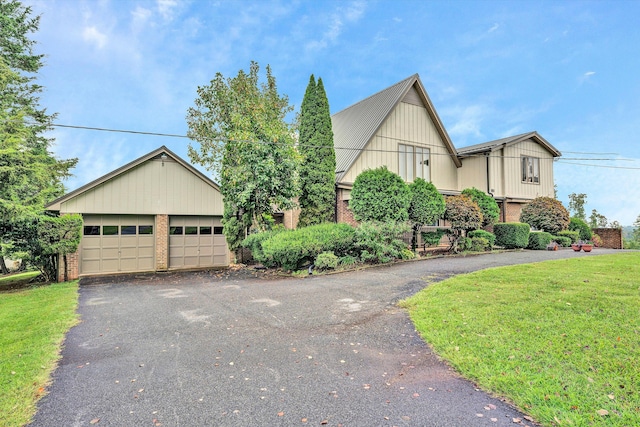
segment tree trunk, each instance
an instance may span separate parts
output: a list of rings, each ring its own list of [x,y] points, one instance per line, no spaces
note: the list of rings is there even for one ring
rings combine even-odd
[[[68,280],[67,261],[67,254],[64,254],[63,257],[64,278],[64,282],[67,282]],[[57,278],[58,275],[56,273],[56,283],[58,279]]]
[[[4,259],[1,255],[0,258],[0,269],[2,274],[8,274],[9,272]]]

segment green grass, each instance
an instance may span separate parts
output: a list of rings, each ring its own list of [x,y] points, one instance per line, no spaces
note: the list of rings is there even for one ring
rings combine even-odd
[[[435,351],[462,374],[485,389],[506,397],[545,426],[570,425],[640,426],[640,253],[622,253],[616,255],[578,258],[487,270],[450,279],[430,286],[402,303],[409,311],[416,328]],[[602,410],[607,411],[607,415],[598,414]]]
[[[3,276],[0,276],[0,292],[26,287],[34,279],[41,274],[39,271],[29,271],[25,272]]]
[[[59,352],[66,332],[77,322],[76,310],[78,297],[78,283],[75,281],[0,294],[0,427],[21,426],[29,422],[35,412],[37,400],[42,396],[59,356]]]

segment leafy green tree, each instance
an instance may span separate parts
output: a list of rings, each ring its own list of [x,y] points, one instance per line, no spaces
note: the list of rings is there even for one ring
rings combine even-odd
[[[411,199],[409,188],[401,177],[382,166],[378,168],[366,170],[356,177],[351,193],[351,198],[349,205],[357,221],[403,222],[408,220],[408,211]]]
[[[620,229],[622,228],[622,226],[616,219],[609,224],[609,228]]]
[[[457,252],[460,243],[464,237],[464,233],[481,228],[483,221],[482,211],[476,202],[466,195],[459,195],[457,196],[450,196],[446,198],[446,208],[444,218],[449,222],[454,234],[453,246],[452,248],[454,252]]]
[[[570,218],[569,213],[559,200],[548,197],[538,197],[523,207],[520,218],[520,222],[526,223],[538,230],[544,231],[555,234],[568,228]]]
[[[573,217],[578,218],[586,222],[585,204],[586,204],[587,195],[583,193],[575,194],[577,193],[572,193],[568,195],[569,199],[569,212],[573,213]]]
[[[462,191],[462,194],[470,197],[481,209],[483,216],[482,228],[495,224],[499,217],[500,209],[495,199],[488,194],[475,188],[467,188]]]
[[[411,195],[411,199],[408,214],[409,219],[412,224],[412,248],[415,253],[417,242],[417,234],[424,225],[428,224],[432,224],[444,216],[445,208],[445,201],[443,197],[432,183],[428,182],[421,178],[416,178],[413,183],[409,184],[409,188]]]
[[[335,175],[336,163],[331,120],[329,106],[322,79],[318,79],[317,85],[312,74],[301,107],[299,127],[299,143],[298,148],[302,158],[299,169],[300,187],[299,205],[301,209],[298,226],[302,227],[326,222],[333,221],[335,210]]]
[[[633,235],[633,240],[640,243],[640,215],[638,215],[638,216],[633,224],[634,227],[632,237]]]
[[[606,227],[608,223],[608,219],[603,215],[598,213],[596,209],[593,209],[589,219],[589,224],[591,228],[604,228]]]
[[[39,28],[39,16],[33,17],[31,7],[25,7],[18,1],[0,0],[0,183],[0,269],[6,274],[4,256],[13,255],[14,243],[9,236],[21,230],[15,229],[26,224],[43,214],[44,205],[64,192],[63,180],[67,178],[78,159],[58,160],[50,151],[53,140],[43,134],[50,129],[54,117],[39,105],[39,97],[42,87],[36,83],[36,75],[41,68],[43,55],[33,53],[35,42],[29,37]]]
[[[225,235],[232,251],[237,249],[249,230],[265,231],[273,221],[272,215],[275,209],[287,210],[293,207],[292,199],[297,195],[295,175],[297,163],[297,156],[294,146],[293,125],[285,121],[287,114],[292,111],[287,96],[278,94],[276,82],[270,67],[266,66],[266,82],[260,83],[258,63],[251,62],[249,73],[241,69],[236,77],[226,78],[219,72],[209,85],[198,87],[195,107],[189,108],[187,118],[189,128],[188,136],[201,146],[197,149],[189,144],[188,153],[191,160],[202,165],[220,177],[220,185],[225,205],[223,221]]]

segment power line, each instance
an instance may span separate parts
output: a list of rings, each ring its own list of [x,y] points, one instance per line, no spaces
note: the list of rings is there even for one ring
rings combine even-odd
[[[573,165],[586,166],[604,168],[614,169],[633,170],[640,170],[640,168],[632,167],[617,166],[601,165],[595,165],[583,163],[578,163],[569,161],[559,160],[558,159],[558,163],[563,163]]]
[[[142,135],[192,139],[186,135],[139,131],[73,125],[59,124],[55,123],[50,125],[56,127],[107,132],[121,133]],[[565,160],[576,161],[635,161],[634,159],[618,158],[569,158],[563,157],[559,162],[570,164],[582,165],[586,164],[569,163]],[[399,150],[393,150],[366,148],[342,147],[335,146],[334,150],[344,150],[365,152],[399,153]],[[263,141],[245,140],[232,140],[225,138],[218,138],[219,141],[228,141],[254,143],[264,143]],[[594,165],[586,165],[587,166],[602,167],[636,170],[640,168],[629,168],[612,166]],[[506,156],[490,156],[493,158],[520,159],[522,156]],[[409,143],[415,143],[417,142],[398,138],[388,137],[381,137]],[[430,155],[440,155],[452,157],[452,153],[444,153],[430,152]],[[585,154],[606,154],[617,155],[617,153],[590,153],[568,152],[566,153]],[[421,145],[436,148],[442,148],[440,145],[420,143]],[[464,157],[488,157],[484,154],[472,154]],[[303,145],[304,147],[311,148],[326,148],[322,146]],[[532,150],[531,154],[536,154]]]

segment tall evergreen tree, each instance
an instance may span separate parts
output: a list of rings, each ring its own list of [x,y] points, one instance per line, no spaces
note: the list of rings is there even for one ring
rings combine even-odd
[[[70,169],[75,166],[77,159],[57,160],[50,151],[53,140],[44,135],[55,117],[39,105],[39,98],[42,88],[36,81],[36,75],[42,66],[43,55],[33,53],[35,42],[29,37],[39,28],[39,16],[32,17],[32,9],[14,0],[0,0],[0,183],[0,252],[0,268],[6,273],[3,256],[9,254],[14,243],[10,237],[21,224],[30,223],[24,218],[34,218],[43,214],[45,204],[64,192],[63,180],[70,175]]]
[[[334,220],[335,206],[335,175],[336,163],[331,120],[328,101],[321,77],[316,83],[312,74],[301,107],[299,130],[299,151],[303,157],[299,170],[301,192],[299,202],[301,209],[298,226],[302,227]]]

